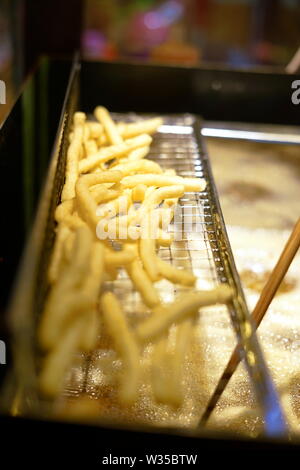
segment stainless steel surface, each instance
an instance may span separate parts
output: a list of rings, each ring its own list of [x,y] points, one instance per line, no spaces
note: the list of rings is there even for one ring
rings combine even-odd
[[[205,121],[203,125],[201,132],[203,136],[221,138],[236,139],[260,142],[284,144],[300,144],[300,128],[293,126],[267,125],[263,124],[237,123]]]

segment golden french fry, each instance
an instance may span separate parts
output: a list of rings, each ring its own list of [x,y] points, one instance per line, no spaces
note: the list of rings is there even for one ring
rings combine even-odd
[[[184,397],[183,382],[183,367],[187,350],[192,336],[192,323],[191,319],[187,319],[179,325],[170,330],[168,336],[165,333],[154,345],[152,364],[152,385],[155,397],[158,402],[178,407],[182,405]]]
[[[153,311],[153,315],[138,325],[136,332],[137,338],[142,342],[156,340],[162,336],[173,323],[180,323],[194,313],[201,307],[215,304],[228,302],[232,296],[232,289],[227,285],[221,285],[216,288],[209,291],[201,291],[183,294],[172,303],[156,307]]]
[[[135,202],[141,202],[144,200],[147,187],[145,185],[141,184],[138,185],[132,189],[132,201]]]
[[[129,209],[132,204],[132,194],[131,190],[126,189],[128,190],[124,190],[122,194],[114,200],[111,201],[100,206],[97,210],[97,214],[101,217],[114,217],[119,214],[127,214]]]
[[[81,292],[77,291],[77,296],[74,295],[74,288],[76,291],[82,283],[89,269],[89,259],[91,251],[92,241],[92,235],[89,229],[85,226],[77,229],[73,246],[71,260],[61,272],[57,282],[51,290],[48,296],[42,317],[40,322],[38,334],[40,345],[45,349],[52,349],[60,335],[62,325],[64,325],[69,316],[73,315],[83,310],[89,306],[91,302],[90,296],[84,296]]]
[[[76,293],[74,289],[54,294],[51,298],[48,299],[38,333],[41,345],[43,349],[48,350],[55,348],[55,346],[62,338],[65,332],[76,318],[91,310],[94,306],[93,300],[87,293],[80,292],[80,287]]]
[[[123,139],[120,135],[118,130],[107,109],[101,106],[98,106],[94,111],[95,116],[102,125],[104,129],[110,144],[115,145],[121,144],[123,143]]]
[[[118,133],[124,140],[126,139],[133,138],[142,134],[147,134],[151,135],[154,134],[159,126],[162,125],[163,121],[161,118],[152,118],[154,119],[144,120],[139,122],[131,123],[117,123],[116,128]],[[109,140],[106,135],[99,136],[98,144],[102,146],[103,145],[109,145]]]
[[[81,351],[86,352],[91,352],[96,346],[98,338],[100,326],[100,321],[98,312],[96,308],[92,308],[91,311],[85,312],[84,319],[85,317],[85,321],[82,328],[82,332],[80,337],[78,346]]]
[[[142,186],[146,186],[145,199],[149,197],[156,189],[156,187],[154,186],[150,186],[144,185]]]
[[[97,140],[97,144],[99,148],[105,148],[103,147],[108,146],[109,143],[106,135],[104,131],[103,133],[98,136]]]
[[[81,227],[85,227],[88,225],[77,215],[79,214],[73,213],[75,214],[70,214],[65,216],[63,220],[64,223],[71,229],[76,229]]]
[[[144,133],[151,134],[155,133],[159,126],[160,126],[164,123],[161,117],[151,119],[133,123],[117,125],[117,129],[118,128],[121,135],[124,139],[130,138]]]
[[[84,284],[82,290],[93,302],[92,308],[85,313],[86,318],[82,336],[81,335],[80,349],[87,352],[93,350],[96,344],[99,332],[99,325],[100,325],[97,307],[97,302],[98,296],[104,277],[104,255],[105,251],[104,245],[100,242],[97,241],[93,243],[91,257],[90,271]]]
[[[88,157],[84,159],[79,162],[79,173],[86,173],[94,168],[98,165],[106,162],[112,159],[118,159],[126,155],[133,150],[137,148],[146,146],[151,144],[152,138],[146,134],[142,134],[142,135],[129,139],[118,145],[114,145],[101,149],[94,155]]]
[[[64,378],[67,369],[72,362],[73,355],[77,348],[82,332],[82,328],[84,325],[84,318],[78,318],[65,332],[63,339],[56,343],[55,348],[47,356],[44,362],[41,373],[39,377],[39,388],[43,394],[50,397],[54,397],[62,391]]]
[[[101,306],[104,324],[115,345],[116,349],[123,361],[123,373],[120,378],[120,389],[119,394],[121,402],[128,404],[132,403],[136,400],[138,393],[140,366],[139,349],[134,336],[126,320],[125,316],[117,299],[112,293],[108,292],[101,296]]]
[[[131,250],[125,248],[121,249],[123,250],[115,251],[106,247],[105,250],[105,263],[106,267],[115,266],[121,266],[126,265],[132,262],[137,256],[138,255]]]
[[[169,185],[171,186],[160,187],[151,192],[145,199],[142,205],[142,207],[146,207],[153,208],[159,205],[163,200],[167,198],[180,197],[183,195],[184,191],[184,186],[182,185]],[[122,179],[122,183],[123,181],[125,179]],[[140,175],[136,175],[136,177],[138,176]]]
[[[153,224],[158,225],[159,218],[155,216],[157,215],[153,210],[157,206],[166,198],[181,197],[184,192],[184,185],[178,185],[176,186],[167,186],[158,188],[151,192],[149,196],[145,198],[140,208],[136,212],[135,218],[131,219],[135,223],[140,223],[146,218],[144,225],[150,224],[150,228]],[[147,218],[154,219],[148,222]],[[135,177],[140,176],[136,175]],[[122,183],[124,179],[123,177]]]
[[[64,222],[64,220],[67,215],[71,215],[74,209],[75,205],[74,203],[75,201],[74,199],[70,199],[61,203],[56,207],[55,214],[55,219],[58,223],[60,222]]]
[[[66,239],[64,243],[64,255],[67,263],[70,263],[72,255],[75,238],[75,232],[70,230],[69,234]]]
[[[86,121],[86,114],[83,112],[77,111],[79,112],[75,112],[74,115],[73,119],[74,127],[76,127],[78,125],[84,125]]]
[[[193,323],[191,319],[189,318],[176,327],[176,339],[174,351],[167,351],[167,360],[166,360],[168,369],[170,372],[169,376],[170,380],[168,390],[167,401],[174,406],[178,407],[182,405],[184,398],[183,375],[183,368],[186,354],[191,340]]]
[[[84,142],[84,146],[86,158],[87,157],[91,155],[93,155],[98,152],[98,147],[96,141],[93,139],[89,139]]]
[[[139,260],[133,260],[131,264],[126,265],[126,269],[129,276],[137,289],[140,293],[146,305],[152,308],[160,303],[160,298],[151,281],[147,274],[144,270]]]
[[[92,245],[91,253],[90,258],[91,259],[90,264],[90,271],[83,287],[83,291],[88,293],[92,297],[96,300],[102,283],[103,281],[104,271],[105,253],[105,249],[104,244],[99,241],[94,241]]]
[[[121,192],[120,190],[114,190],[106,188],[105,186],[101,184],[94,187],[90,190],[91,194],[91,195],[97,204],[100,204],[108,202],[120,196]]]
[[[163,207],[156,209],[156,211],[158,215],[158,219],[160,227],[164,228],[162,229],[167,229],[169,225],[173,219],[174,215],[174,208],[172,207]]]
[[[74,118],[74,128],[72,141],[69,147],[67,152],[66,173],[66,177],[65,184],[63,188],[61,199],[63,201],[74,198],[75,194],[75,186],[78,175],[79,164],[80,154],[82,146],[85,115],[82,113],[75,113]]]
[[[157,257],[155,247],[155,239],[146,238],[148,239],[141,238],[139,242],[139,251],[141,260],[144,268],[149,277],[152,282],[156,282],[159,278],[159,272],[157,262]]]
[[[140,229],[137,227],[130,227],[130,214],[127,215],[114,217],[112,218],[107,218],[103,217],[98,221],[96,229],[96,234],[99,240],[108,240],[106,239],[115,240],[128,241],[133,240],[135,241],[140,235]]]
[[[168,390],[170,386],[169,377],[168,378],[169,372],[166,361],[166,352],[168,340],[167,334],[164,334],[153,346],[152,358],[151,365],[151,379],[152,387],[154,395],[156,401],[160,403],[169,403],[168,396],[170,395]]]
[[[62,293],[59,286],[57,290],[53,289],[48,300],[44,313],[44,317],[42,320],[40,331],[40,336],[46,348],[54,347],[56,341],[58,341],[61,333],[68,327],[70,322],[76,315],[84,313],[88,316],[93,316],[93,313],[96,309],[97,298],[103,280],[104,270],[104,246],[101,242],[96,241],[91,245],[89,240],[86,239],[86,245],[90,244],[90,252],[85,260],[86,264],[86,275],[82,274],[80,286],[74,291],[75,284],[68,284],[69,280],[68,278],[64,290],[64,296],[58,304],[57,300]],[[83,335],[81,343],[84,350],[88,350],[92,348],[90,339],[91,333],[87,338]],[[85,256],[85,247],[82,247],[80,258]],[[79,264],[77,259],[77,267],[81,267],[82,259]],[[94,325],[94,319],[90,320]],[[88,318],[86,323],[89,323]]]
[[[95,230],[99,218],[97,215],[97,205],[90,192],[89,189],[90,186],[104,183],[114,183],[119,181],[122,177],[122,173],[117,171],[108,171],[95,174],[80,176],[76,183],[77,208],[80,216],[86,221],[93,231]]]
[[[140,174],[132,176],[125,176],[122,180],[122,186],[131,188],[139,184],[144,184],[148,186],[156,186],[156,187],[176,185],[183,185],[185,191],[204,191],[206,184],[205,180],[201,178],[185,178],[178,176],[167,175],[163,174],[159,175],[145,174]]]
[[[148,174],[146,173],[157,174],[161,174],[162,170],[160,166],[156,163],[152,161],[145,159],[141,160],[124,162],[126,163],[120,163],[114,166],[112,170],[118,170],[122,172],[123,176],[132,175],[139,173]]]
[[[178,198],[166,198],[163,203],[163,208],[169,209],[167,208],[173,208],[174,210],[174,206],[178,203]]]
[[[87,123],[86,123],[89,127],[90,135],[90,139],[97,139],[103,134],[104,130],[103,126],[99,122],[93,121],[87,121]]]
[[[169,247],[171,244],[173,240],[173,235],[172,233],[168,233],[164,231],[159,227],[157,233],[156,243],[158,246]]]
[[[48,271],[48,279],[51,284],[57,281],[63,258],[64,249],[64,245],[68,237],[71,232],[69,228],[64,224],[60,224],[57,230],[57,232],[53,250],[50,265]]]
[[[186,286],[193,286],[196,281],[196,277],[192,273],[185,270],[181,270],[177,268],[158,257],[156,257],[156,264],[158,271],[162,276],[175,284],[180,284]]]
[[[118,277],[118,269],[117,267],[112,265],[108,267],[106,264],[105,282],[106,281],[110,282],[116,280]]]
[[[150,148],[149,146],[145,146],[134,150],[128,155],[128,160],[131,161],[137,161],[141,159],[142,159],[148,155]]]
[[[83,144],[84,144],[89,140],[90,136],[90,131],[89,127],[85,121],[83,128]]]

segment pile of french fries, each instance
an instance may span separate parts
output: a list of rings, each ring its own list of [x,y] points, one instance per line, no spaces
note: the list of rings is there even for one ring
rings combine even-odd
[[[83,112],[75,112],[67,155],[65,183],[62,191],[61,202],[56,209],[56,237],[48,273],[50,287],[38,331],[39,344],[45,354],[39,378],[40,388],[43,394],[54,398],[60,393],[64,384],[64,378],[75,352],[89,352],[94,350],[101,335],[108,335],[122,361],[122,370],[118,379],[118,393],[120,405],[132,405],[138,398],[141,379],[141,356],[148,343],[153,343],[152,368],[152,388],[156,401],[178,406],[183,402],[182,376],[183,364],[193,327],[193,323],[200,307],[229,301],[233,292],[226,284],[209,291],[194,291],[196,277],[190,271],[178,269],[160,258],[156,252],[160,245],[171,245],[172,238],[165,228],[172,220],[176,204],[185,191],[204,191],[205,181],[199,178],[182,178],[172,169],[163,170],[158,164],[146,158],[152,140],[151,136],[162,123],[162,118],[157,118],[131,123],[115,123],[105,107],[97,107],[94,112],[95,120],[88,120]],[[106,282],[116,280],[121,268],[125,269],[134,287],[139,293],[149,315],[131,326],[117,297],[106,289]],[[188,292],[179,295],[173,303],[162,303],[155,282],[165,279],[173,283],[192,287]],[[153,237],[153,223],[150,228],[144,222],[154,212],[158,216]],[[171,330],[176,339],[172,353],[168,344]],[[108,233],[112,225],[115,229],[113,239],[102,237],[103,232]],[[162,369],[168,370],[168,378],[164,376]]]

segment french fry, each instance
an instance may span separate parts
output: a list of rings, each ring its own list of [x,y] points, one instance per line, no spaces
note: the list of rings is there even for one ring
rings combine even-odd
[[[122,186],[131,188],[139,184],[144,184],[148,186],[156,186],[156,187],[176,185],[183,185],[185,191],[202,191],[206,188],[206,183],[204,179],[198,178],[185,178],[178,176],[167,175],[163,174],[159,175],[145,174],[140,174],[132,176],[125,176],[122,180]]]
[[[92,308],[92,301],[90,298],[83,294],[70,290],[66,293],[54,291],[51,292],[52,296],[47,299],[47,303],[39,326],[38,333],[39,343],[43,350],[52,350],[72,321],[82,313]]]
[[[161,126],[163,122],[162,118],[157,117],[159,118],[155,118],[134,123],[124,124],[120,126],[118,124],[117,127],[121,135],[125,139],[130,138],[145,133],[150,135],[156,132],[159,126]]]
[[[158,257],[156,257],[156,264],[158,272],[164,277],[175,284],[180,284],[186,286],[194,286],[196,281],[196,277],[192,273],[185,270],[181,270],[177,268]]]
[[[184,399],[183,380],[183,367],[186,354],[192,334],[192,319],[187,319],[179,325],[174,327],[173,331],[169,331],[168,337],[165,333],[154,345],[152,364],[152,384],[154,395],[157,401],[162,403],[171,405],[177,408],[182,405]],[[169,346],[173,342],[176,344]]]
[[[89,126],[88,126],[86,121],[84,122],[83,131],[83,144],[84,144],[89,140],[90,136],[90,130]]]
[[[95,116],[102,125],[104,129],[109,143],[113,145],[123,144],[123,140],[118,131],[118,130],[107,109],[101,106],[98,106],[94,111]]]
[[[152,282],[156,282],[159,278],[159,271],[157,263],[157,258],[155,248],[155,239],[146,238],[148,239],[141,238],[139,244],[139,250],[140,256],[143,266],[145,270]]]
[[[167,334],[165,334],[153,345],[153,349],[151,361],[151,382],[155,400],[160,403],[169,403],[169,390],[170,385],[169,376],[169,370],[167,366],[166,356],[166,352],[167,348],[168,338]]]
[[[55,346],[62,338],[66,330],[67,330],[77,317],[82,316],[85,312],[90,311],[93,307],[93,300],[89,295],[79,291],[75,292],[73,288],[64,292],[61,292],[48,299],[43,315],[39,330],[40,345],[45,350],[52,350]]]
[[[151,137],[146,134],[143,134],[136,137],[127,140],[122,143],[117,145],[113,145],[99,150],[95,155],[92,155],[80,161],[78,167],[80,173],[86,173],[94,168],[100,164],[107,162],[113,159],[118,159],[124,156],[128,155],[128,153],[140,147],[149,146],[152,140]]]
[[[152,118],[154,119],[144,120],[139,122],[131,123],[117,123],[116,128],[118,133],[124,140],[126,139],[133,138],[142,134],[147,134],[152,135],[157,131],[158,127],[162,125],[163,121],[162,118]],[[99,145],[109,145],[109,140],[106,135],[99,139]]]
[[[98,147],[96,141],[93,139],[89,139],[84,142],[84,146],[86,157],[91,156],[89,155],[93,155],[98,152]]]
[[[147,187],[144,185],[140,184],[138,185],[132,189],[132,201],[135,202],[141,202],[144,200]]]
[[[39,388],[43,394],[49,397],[54,397],[60,393],[63,387],[64,377],[67,369],[72,362],[73,354],[76,352],[84,324],[84,318],[78,318],[65,333],[63,339],[56,343],[55,349],[48,354],[44,362],[41,373],[39,377]]]
[[[139,348],[134,336],[126,320],[125,316],[117,299],[112,293],[108,292],[102,295],[101,300],[101,304],[103,319],[106,328],[114,342],[116,349],[123,361],[123,373],[120,378],[120,387],[119,391],[120,401],[126,404],[132,404],[136,400],[138,393],[140,370]]]
[[[103,134],[104,130],[103,126],[98,122],[94,121],[89,121],[86,123],[89,127],[90,133],[89,135],[90,139],[96,139]]]
[[[83,292],[85,292],[95,299],[96,301],[101,285],[103,281],[104,272],[105,252],[106,248],[105,248],[104,244],[99,241],[94,241],[92,245],[91,253],[90,258],[90,269],[89,274],[87,278],[83,287]]]
[[[101,205],[97,210],[97,215],[104,217],[114,217],[119,214],[127,213],[132,203],[132,191],[127,189],[123,191],[122,195],[111,201]]]
[[[61,203],[56,207],[55,214],[55,219],[58,223],[60,222],[64,222],[65,217],[71,214],[73,214],[72,213],[74,209],[74,199],[70,199]]]
[[[170,381],[168,385],[167,394],[166,398],[168,403],[172,404],[173,406],[178,407],[182,405],[184,399],[183,376],[183,369],[186,353],[191,340],[193,321],[189,318],[176,327],[176,339],[174,351],[167,351],[167,366],[170,373],[169,375]]]
[[[163,207],[156,209],[158,216],[157,218],[159,222],[159,226],[163,228],[163,229],[167,229],[169,225],[172,221],[174,217],[174,208],[172,207]]]
[[[104,183],[115,183],[119,181],[122,177],[122,173],[117,171],[109,171],[100,173],[82,176],[77,180],[76,185],[77,208],[80,215],[84,221],[86,221],[93,231],[95,230],[99,218],[97,215],[97,205],[90,192],[89,189],[90,186]]]
[[[80,154],[82,146],[85,117],[84,113],[75,113],[74,118],[74,128],[72,140],[67,152],[66,175],[65,185],[64,185],[61,198],[63,201],[74,198],[75,194],[75,186],[78,175],[79,164]]]
[[[169,247],[171,244],[173,240],[173,235],[172,233],[168,233],[164,231],[159,227],[157,233],[156,243],[158,246]]]
[[[153,315],[138,325],[136,329],[136,336],[141,343],[159,339],[168,329],[173,323],[179,323],[186,319],[200,308],[206,306],[219,303],[225,303],[229,301],[232,295],[232,289],[227,285],[221,285],[216,288],[209,291],[201,291],[183,294],[172,303],[161,306],[159,306],[153,310]]]
[[[68,235],[64,243],[64,256],[66,260],[67,263],[70,263],[72,255],[73,248],[75,239],[75,232],[72,230],[70,230]]]
[[[78,125],[84,125],[86,121],[86,114],[82,112],[78,111],[79,112],[75,112],[74,115],[73,119],[74,127],[76,127]]]
[[[82,292],[86,293],[87,295],[93,302],[92,308],[85,313],[86,318],[82,336],[81,335],[80,347],[82,350],[87,352],[93,350],[96,344],[99,332],[99,318],[97,304],[98,295],[104,278],[104,259],[105,247],[100,241],[94,242],[92,247],[90,271],[83,287]]]
[[[84,316],[85,320],[82,329],[78,345],[79,349],[84,352],[91,352],[96,346],[98,338],[100,327],[100,319],[99,314],[96,308],[91,308],[91,310],[87,312],[84,312]]]
[[[145,146],[134,150],[128,155],[128,160],[131,161],[137,161],[142,159],[148,155],[150,148],[149,146]]]
[[[146,173],[157,174],[161,174],[162,170],[160,166],[156,163],[152,161],[145,159],[142,160],[130,161],[124,163],[120,163],[114,166],[112,170],[118,170],[122,172],[123,176],[132,175],[139,173],[148,174]]]
[[[106,188],[104,185],[101,184],[94,187],[90,190],[91,194],[91,195],[97,204],[100,204],[108,202],[114,199],[115,199],[121,195],[121,191],[119,190],[114,190]]]
[[[71,229],[76,229],[81,227],[85,227],[88,225],[75,213],[71,214],[69,214],[64,217],[63,222],[65,224]]]
[[[50,292],[48,296],[42,317],[40,322],[38,334],[40,345],[45,349],[52,349],[60,335],[62,327],[70,315],[73,315],[85,309],[92,301],[87,297],[78,292],[77,299],[74,293],[74,289],[77,289],[87,274],[89,267],[89,259],[91,251],[92,241],[92,235],[90,231],[87,227],[82,227],[77,229],[75,239],[73,245],[71,260],[61,272],[57,282]]]
[[[106,247],[105,250],[105,264],[108,269],[111,266],[121,266],[126,265],[132,262],[137,256],[137,254],[133,251],[129,249],[123,248],[123,249],[119,251],[115,251]]]
[[[151,281],[147,274],[144,270],[139,260],[133,260],[130,264],[126,265],[126,269],[129,276],[134,284],[136,288],[140,293],[146,305],[152,308],[160,303],[160,298]]]
[[[136,212],[136,216],[132,219],[136,223],[140,223],[146,217],[154,219],[143,223],[146,225],[150,223],[152,227],[152,223],[156,222],[155,216],[155,212],[153,210],[157,206],[166,198],[181,197],[184,192],[184,185],[179,185],[175,186],[169,186],[161,187],[152,191],[148,197],[145,196],[144,200],[140,208]],[[122,182],[125,181],[123,177]],[[157,222],[159,219],[157,216]],[[140,175],[136,175],[136,177]]]
[[[64,245],[68,237],[71,232],[69,228],[64,224],[60,224],[58,228],[55,241],[52,255],[50,265],[48,271],[48,279],[51,284],[57,281],[63,258],[64,249]]]
[[[138,161],[146,157],[149,152],[150,148],[151,147],[148,146],[144,147],[138,148],[130,152],[126,157],[119,159],[119,162],[122,163],[126,163],[136,161]],[[116,162],[111,163],[110,167],[112,167],[118,164],[117,160]]]

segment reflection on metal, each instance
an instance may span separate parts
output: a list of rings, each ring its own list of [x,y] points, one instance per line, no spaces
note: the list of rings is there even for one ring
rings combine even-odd
[[[0,80],[0,104],[6,104],[6,85],[4,81],[2,80]]]
[[[5,365],[6,363],[6,345],[4,341],[0,340],[0,364]]]
[[[211,127],[203,127],[201,132],[203,136],[208,137],[212,137],[234,139],[238,139],[252,141],[273,143],[290,144],[300,144],[300,132],[294,134],[290,133],[278,132],[266,132],[257,130],[257,131],[238,129],[225,128]]]

